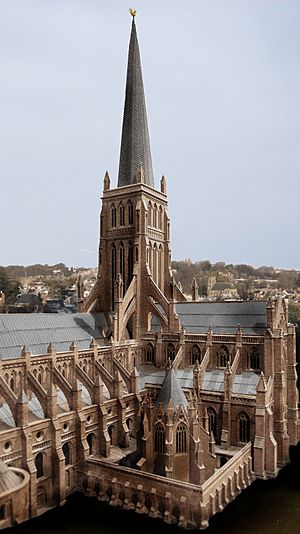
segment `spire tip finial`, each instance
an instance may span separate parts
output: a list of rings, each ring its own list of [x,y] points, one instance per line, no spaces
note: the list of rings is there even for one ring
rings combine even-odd
[[[129,8],[129,12],[130,14],[133,18],[133,21],[136,16],[137,12],[135,8]]]

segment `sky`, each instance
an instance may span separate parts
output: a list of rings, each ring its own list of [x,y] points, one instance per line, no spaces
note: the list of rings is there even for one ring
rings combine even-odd
[[[114,187],[117,180],[127,58],[131,19],[127,8],[137,8],[136,22],[141,54],[154,173],[157,189],[162,174],[166,175],[171,222],[172,259],[210,260],[300,269],[300,235],[299,212],[300,186],[300,2],[296,0],[186,0],[140,0],[132,4],[121,0],[1,0],[0,37],[0,265],[63,262],[70,266],[96,266],[103,176],[108,169]]]

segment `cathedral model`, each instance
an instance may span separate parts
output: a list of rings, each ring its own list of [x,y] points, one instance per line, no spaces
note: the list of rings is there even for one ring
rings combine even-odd
[[[275,476],[289,458],[289,446],[297,443],[300,438],[296,375],[295,330],[288,322],[287,301],[199,302],[197,283],[193,281],[191,301],[187,301],[171,272],[170,235],[166,181],[163,175],[157,191],[153,173],[142,74],[134,11],[132,19],[119,169],[117,186],[113,188],[108,173],[104,177],[100,229],[98,280],[86,301],[82,297],[82,281],[78,281],[80,313],[65,316],[52,314],[0,315],[0,529],[19,523],[64,503],[67,496],[77,490],[127,510],[133,510],[185,528],[206,528],[211,516],[220,511],[256,478],[266,479]]]

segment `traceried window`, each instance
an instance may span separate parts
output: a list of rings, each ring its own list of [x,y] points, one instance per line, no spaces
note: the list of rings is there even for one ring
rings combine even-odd
[[[192,348],[191,351],[190,356],[191,354],[191,364],[194,365],[195,365],[198,360],[199,364],[201,361],[201,351],[199,346],[195,344]]]
[[[175,357],[175,348],[173,344],[174,343],[169,343],[167,347],[166,357],[167,361],[169,359],[172,361],[174,361]]]
[[[155,452],[160,453],[164,453],[165,451],[165,431],[163,425],[160,423],[158,423],[155,427]]]
[[[242,443],[247,443],[250,439],[250,423],[249,418],[243,411],[239,416],[239,442]]]
[[[222,345],[219,350],[218,355],[218,366],[221,367],[226,367],[228,361],[230,361],[230,358],[228,349],[226,346]]]
[[[259,351],[257,347],[252,347],[249,352],[249,368],[255,370],[260,370],[261,366],[260,359],[260,355]]]
[[[146,363],[154,363],[155,351],[155,349],[152,343],[149,342],[146,348],[146,350],[145,359]]]
[[[180,423],[177,428],[176,433],[176,453],[186,453],[187,451],[186,429],[186,428],[185,424],[181,423]]]

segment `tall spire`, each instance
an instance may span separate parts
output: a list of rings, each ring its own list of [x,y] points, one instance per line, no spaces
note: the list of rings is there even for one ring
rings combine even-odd
[[[135,23],[135,15],[133,15],[132,26],[129,48],[127,74],[125,100],[120,156],[118,183],[118,187],[124,186],[136,183],[141,181],[141,174],[143,174],[143,182],[149,186],[154,187],[154,183],[150,145],[143,82],[140,55]]]

